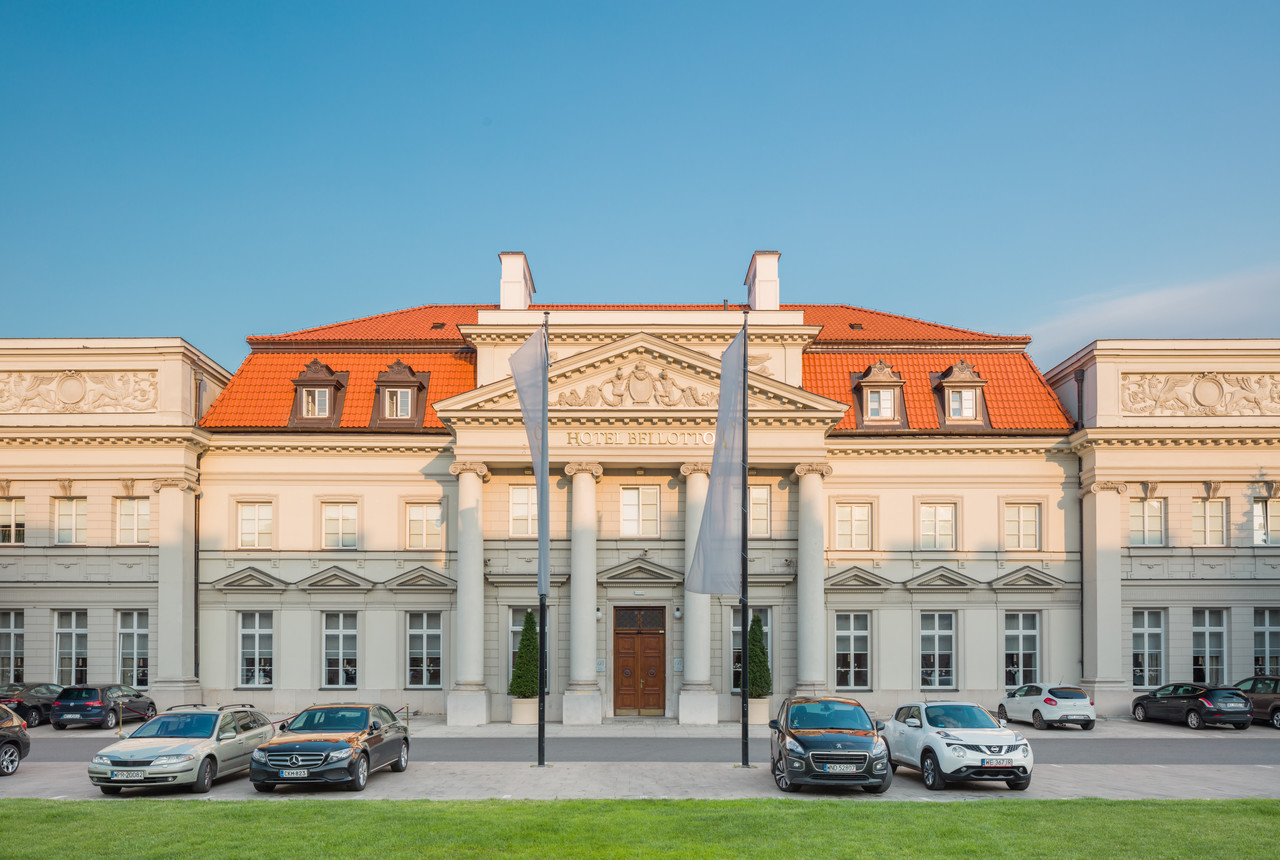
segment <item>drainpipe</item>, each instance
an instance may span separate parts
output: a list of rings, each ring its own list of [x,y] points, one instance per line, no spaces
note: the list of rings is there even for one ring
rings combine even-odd
[[[1081,579],[1079,603],[1079,631],[1080,657],[1079,672],[1080,680],[1083,681],[1083,655],[1085,632],[1085,583],[1084,570],[1085,558],[1083,549],[1084,541],[1083,500],[1078,491],[1077,495],[1078,541],[1077,555],[1079,560]],[[1076,400],[1077,406],[1073,432],[1082,429],[1083,423],[1085,370],[1081,368],[1074,371],[1074,378],[1076,385]],[[1077,453],[1078,488],[1083,491],[1083,457]]]
[[[200,601],[200,540],[201,494],[197,493],[194,500],[194,513],[195,521],[194,525],[193,546],[194,560],[193,569],[194,573],[193,626],[194,645],[193,652],[193,672],[198,682],[200,675],[200,617],[199,613]],[[198,451],[196,458],[196,468],[197,486],[201,475],[200,462],[205,451]]]
[[[1077,431],[1083,427],[1084,391],[1084,387],[1085,373],[1084,369],[1078,369],[1074,371],[1074,378],[1076,385],[1076,398],[1077,408],[1073,431]]]

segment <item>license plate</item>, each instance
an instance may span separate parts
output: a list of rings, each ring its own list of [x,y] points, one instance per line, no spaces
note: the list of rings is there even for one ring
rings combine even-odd
[[[291,769],[287,770],[281,770],[279,773],[281,778],[305,778],[309,775],[309,771],[304,769]]]
[[[77,720],[81,718],[79,714],[64,714],[58,719],[65,720]]]
[[[1008,758],[988,758],[982,760],[982,767],[1008,767],[1012,766],[1012,759]]]
[[[838,763],[834,764],[825,764],[825,772],[830,773],[855,773],[858,769],[857,765],[849,763]]]
[[[1226,703],[1226,708],[1238,709],[1242,709],[1246,707],[1245,703],[1230,702]]]
[[[111,779],[116,780],[140,780],[144,779],[144,770],[117,770],[111,772]]]

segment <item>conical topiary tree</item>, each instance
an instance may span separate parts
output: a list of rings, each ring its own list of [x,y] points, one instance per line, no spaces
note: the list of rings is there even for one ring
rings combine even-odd
[[[534,614],[530,609],[525,616],[508,690],[510,696],[516,698],[534,698],[538,696],[538,675],[539,671],[537,622]]]
[[[747,643],[749,660],[747,668],[748,676],[748,698],[764,698],[772,695],[772,680],[764,638],[762,617],[754,613],[749,630]]]

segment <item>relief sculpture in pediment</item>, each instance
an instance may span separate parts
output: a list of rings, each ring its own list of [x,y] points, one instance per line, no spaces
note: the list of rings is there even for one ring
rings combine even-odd
[[[116,371],[86,373],[77,371],[58,373],[26,373],[22,372],[0,373],[0,413],[102,413],[147,412],[155,410],[158,397],[157,373],[153,371],[143,372]]]
[[[1121,380],[1121,408],[1127,414],[1138,415],[1225,416],[1272,415],[1280,414],[1280,374],[1222,374],[1210,372],[1199,374],[1123,374]]]
[[[677,381],[669,370],[664,368],[655,374],[644,361],[638,361],[630,370],[620,367],[602,384],[587,384],[583,390],[576,389],[561,392],[551,405],[574,407],[594,407],[600,405],[615,407],[627,405],[644,406],[655,404],[665,407],[704,407],[718,405],[718,393],[713,391],[699,392],[697,387]]]

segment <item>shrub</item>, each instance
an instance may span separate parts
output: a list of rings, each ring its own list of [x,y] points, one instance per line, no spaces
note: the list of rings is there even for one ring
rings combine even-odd
[[[747,668],[748,674],[748,698],[763,698],[772,695],[772,681],[764,639],[762,619],[760,615],[753,614],[747,642],[749,660]]]
[[[518,646],[508,691],[509,695],[515,698],[534,698],[538,696],[538,638],[537,622],[534,613],[530,609],[525,616],[520,641]]]

